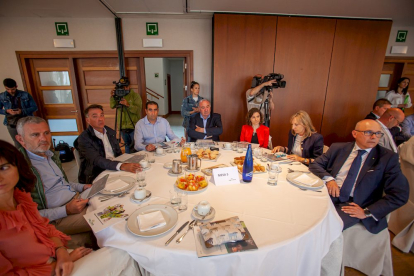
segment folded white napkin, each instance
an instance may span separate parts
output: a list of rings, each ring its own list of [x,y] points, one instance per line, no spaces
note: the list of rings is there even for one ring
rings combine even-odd
[[[120,179],[117,179],[116,181],[109,183],[106,184],[105,189],[106,190],[112,192],[119,190],[128,186],[129,184],[124,181]]]
[[[156,211],[146,214],[138,215],[137,218],[140,230],[143,232],[161,227],[167,224],[166,223],[166,222],[161,212],[162,211]]]
[[[315,179],[310,177],[306,174],[301,174],[300,176],[295,178],[294,180],[304,185],[308,186],[312,186],[318,182],[318,179]]]

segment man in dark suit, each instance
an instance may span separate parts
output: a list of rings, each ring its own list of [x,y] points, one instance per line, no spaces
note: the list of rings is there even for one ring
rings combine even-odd
[[[90,126],[80,134],[74,144],[75,147],[79,152],[81,163],[78,175],[78,179],[79,183],[91,183],[99,174],[105,170],[120,170],[135,173],[138,168],[140,168],[140,165],[136,163],[124,163],[112,160],[122,154],[119,144],[116,138],[116,132],[112,129],[105,125],[105,118],[102,106],[94,104],[85,109],[84,114],[85,112],[86,121]]]
[[[409,188],[407,180],[401,172],[397,154],[378,145],[380,137],[384,135],[379,124],[373,120],[366,119],[358,122],[352,134],[356,141],[352,143],[334,143],[326,153],[316,159],[309,167],[310,171],[326,181],[326,186],[337,211],[344,223],[344,229],[351,227],[361,221],[369,232],[376,234],[387,227],[386,215],[405,204],[408,200]]]
[[[364,118],[366,119],[378,120],[387,110],[391,108],[391,102],[388,100],[384,98],[379,98],[381,99],[376,100],[374,104],[373,105],[373,110]],[[397,125],[398,126],[393,127],[389,129],[394,139],[399,135],[401,131],[401,127]]]
[[[221,119],[221,115],[216,113],[211,113],[211,105],[209,101],[205,99],[199,102],[200,115],[195,116],[191,117],[189,125],[188,135],[190,141],[195,141],[198,139],[211,139],[214,141],[219,141],[219,136],[223,131]]]

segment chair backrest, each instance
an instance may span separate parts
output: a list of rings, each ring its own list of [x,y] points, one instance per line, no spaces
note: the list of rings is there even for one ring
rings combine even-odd
[[[79,153],[77,149],[75,148],[73,148],[73,152],[77,166],[78,166],[78,170],[80,168],[80,164],[81,164]]]
[[[329,147],[325,145],[324,145],[323,149],[323,153],[326,153],[328,151]]]
[[[272,137],[269,135],[268,149],[272,150],[273,149],[272,142]]]

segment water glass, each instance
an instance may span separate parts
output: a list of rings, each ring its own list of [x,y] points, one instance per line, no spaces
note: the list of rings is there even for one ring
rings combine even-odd
[[[268,173],[268,180],[267,184],[272,186],[276,186],[277,185],[279,172],[278,172],[275,170],[270,170]]]
[[[238,141],[233,141],[232,145],[232,149],[233,151],[237,151],[237,149]]]
[[[155,163],[155,158],[154,153],[149,153],[148,156],[148,162],[151,163]]]
[[[178,192],[174,190],[170,190],[170,201],[171,205],[176,206],[178,206],[181,202],[181,197],[180,197]]]
[[[178,192],[178,195],[180,199],[179,208],[177,208],[181,211],[187,210],[188,198],[188,196],[186,192],[182,191]]]
[[[136,180],[138,183],[139,187],[144,187],[146,186],[145,177],[146,173],[142,169],[138,169],[136,172]]]

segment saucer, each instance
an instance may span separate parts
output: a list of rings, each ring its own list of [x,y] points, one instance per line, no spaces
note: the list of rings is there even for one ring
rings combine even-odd
[[[165,152],[161,154],[159,154],[155,152],[154,155],[155,156],[164,156],[167,154]]]
[[[197,172],[201,169],[192,170],[188,169],[188,166],[186,166],[184,167],[185,171],[190,172]]]
[[[233,150],[232,147],[228,148],[226,148],[225,149],[224,144],[221,149],[223,150],[227,150],[232,151]]]
[[[197,219],[195,220],[206,221],[214,218],[215,214],[216,213],[214,208],[212,206],[210,209],[210,214],[209,214],[202,220],[201,218],[204,216],[199,215],[195,209],[193,207],[192,214],[193,218]]]
[[[146,198],[142,199],[143,200],[137,199],[135,197],[133,192],[131,196],[132,201],[134,201],[134,202],[139,204],[143,203],[147,201],[151,198],[152,195],[150,191],[148,190],[146,190],[147,195]]]
[[[173,176],[178,176],[183,174],[183,172],[177,174],[172,172],[172,170],[171,168],[168,172],[168,175]]]
[[[165,163],[164,163],[163,167],[166,169],[171,169],[172,167],[172,162],[167,162]]]
[[[148,166],[144,168],[142,168],[143,171],[147,171],[147,170],[151,169],[151,163],[148,163]]]

